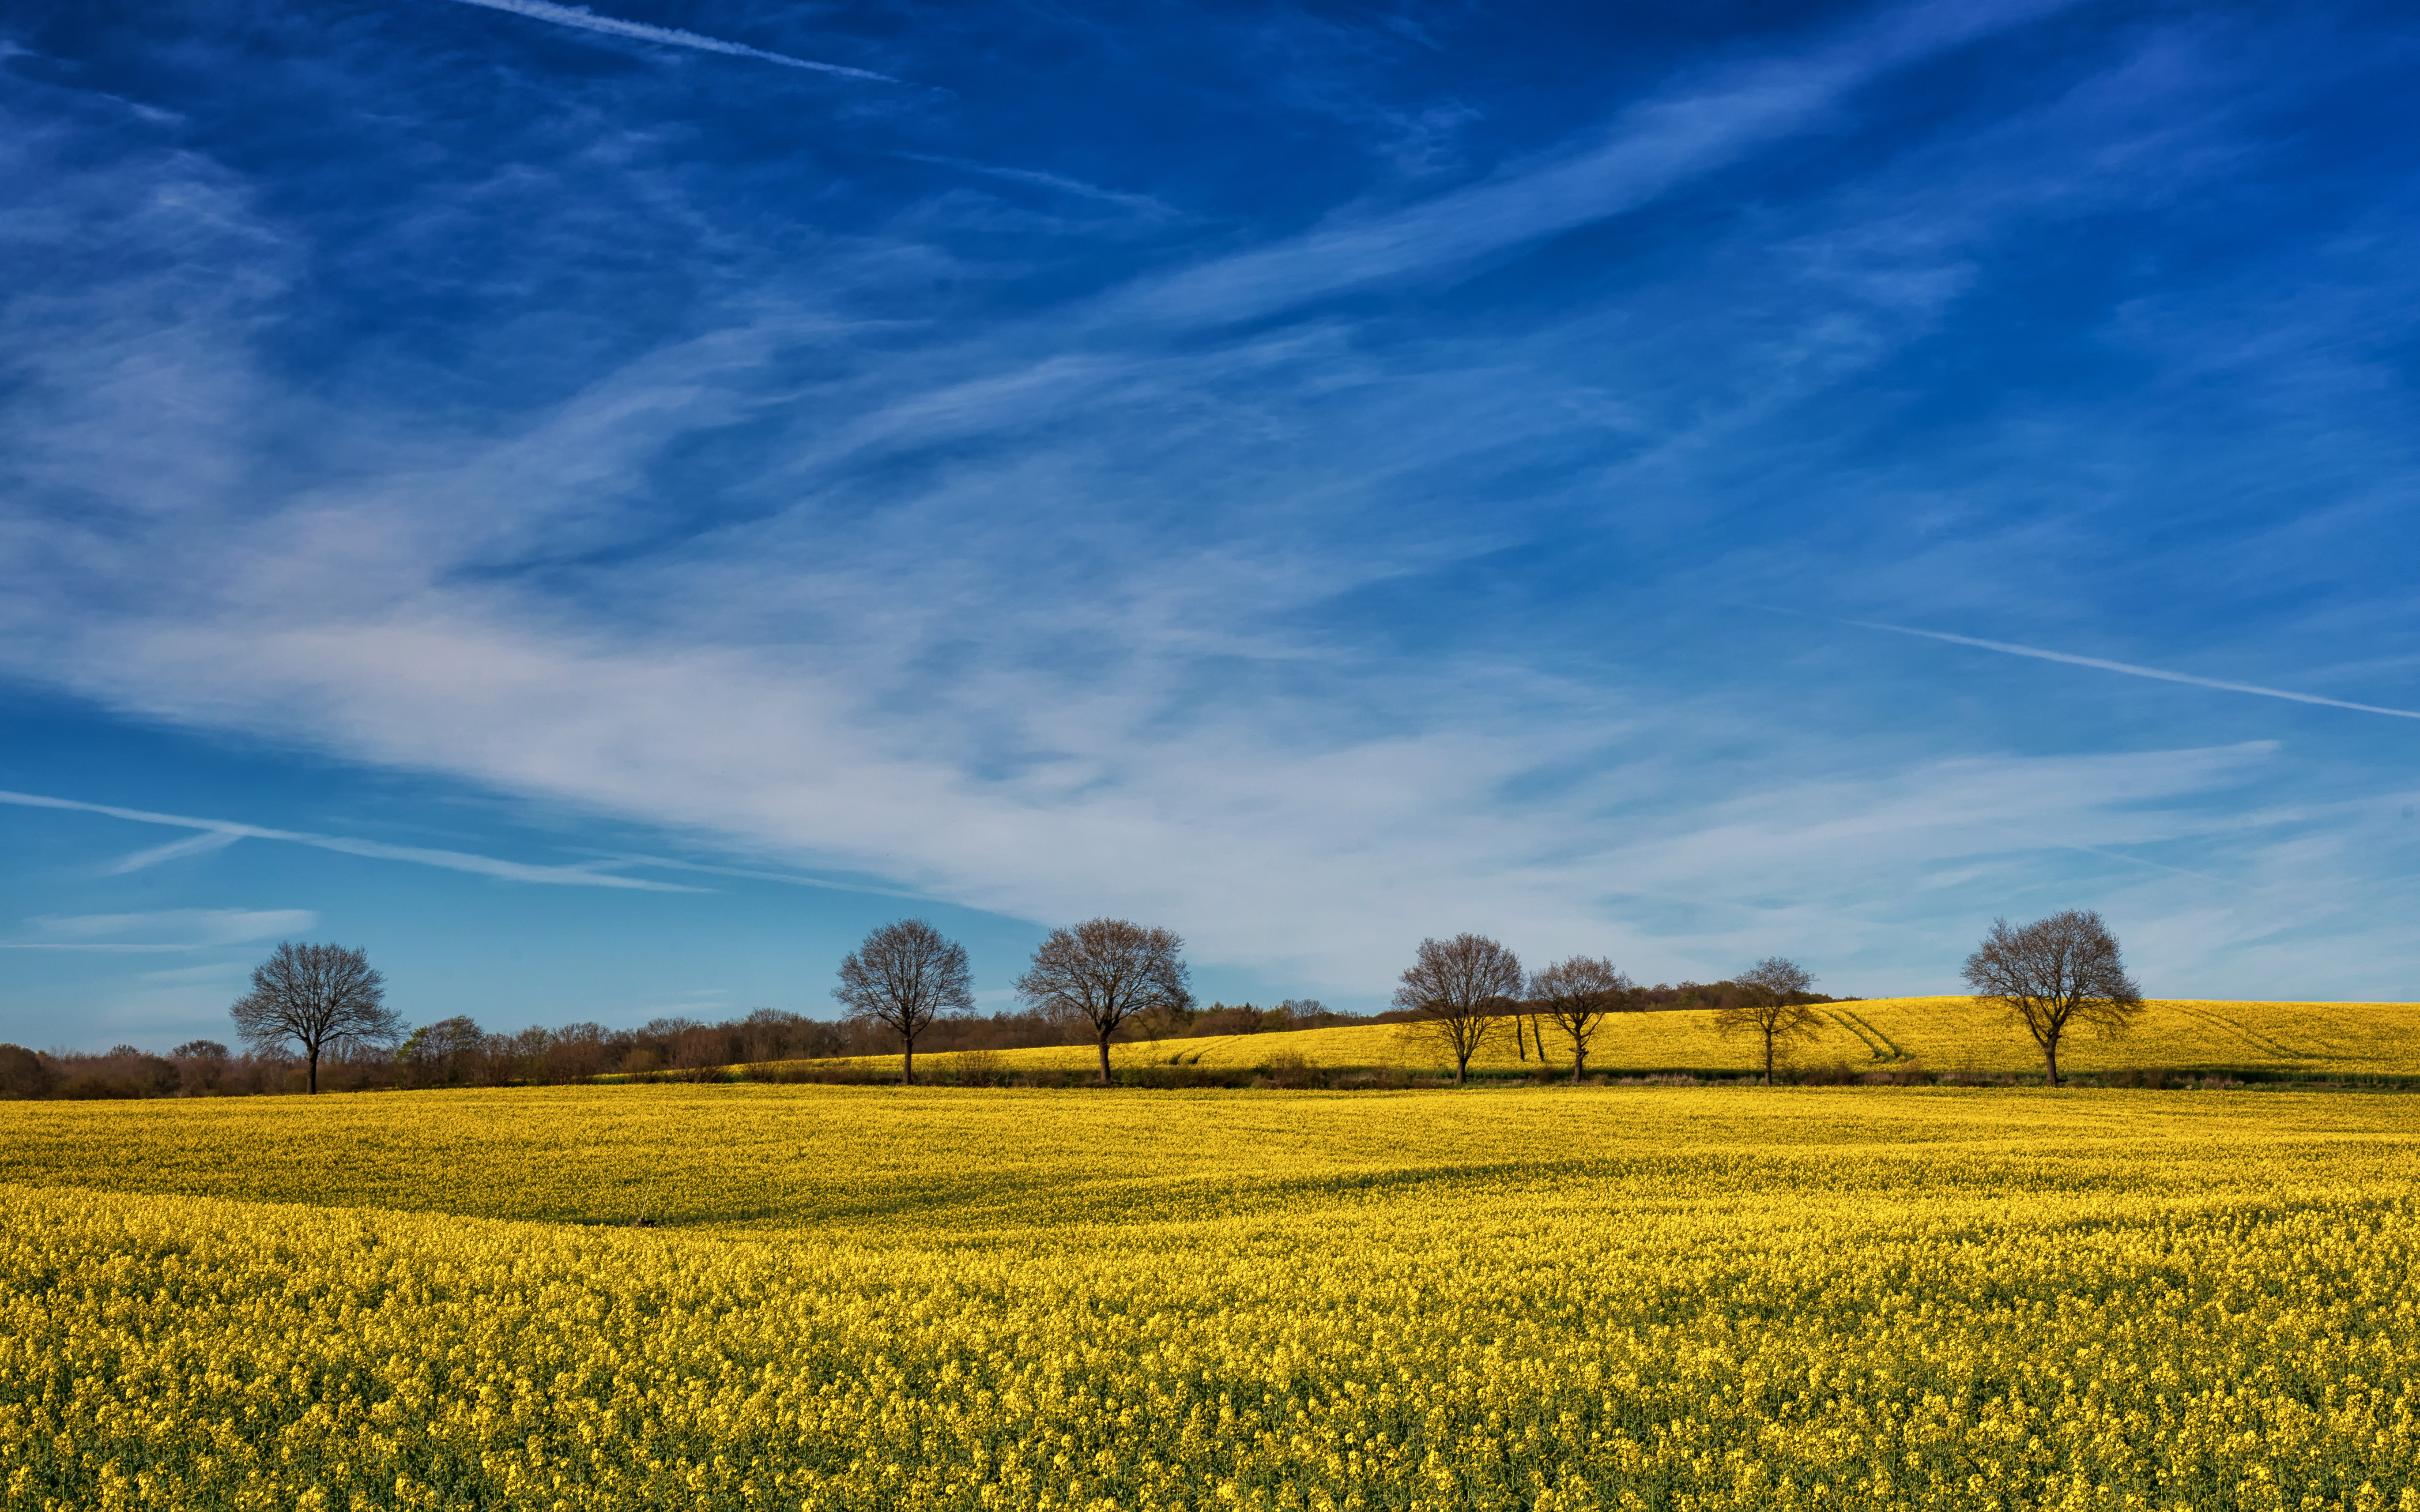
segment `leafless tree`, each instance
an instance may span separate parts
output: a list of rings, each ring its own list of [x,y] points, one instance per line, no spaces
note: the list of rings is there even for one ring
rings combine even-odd
[[[334,945],[300,945],[285,941],[253,974],[251,991],[230,1007],[237,1032],[256,1053],[273,1054],[288,1040],[300,1045],[309,1062],[308,1090],[316,1094],[322,1051],[393,1041],[402,1030],[399,1019],[383,1005],[383,977],[368,964],[365,950]]]
[[[1572,1078],[1575,1085],[1581,1080],[1590,1042],[1609,1014],[1632,1008],[1635,983],[1607,959],[1575,956],[1544,968],[1531,978],[1528,996],[1544,1008],[1544,1016],[1571,1040],[1575,1057]]]
[[[927,921],[908,918],[872,930],[858,949],[844,957],[833,996],[856,1015],[881,1024],[899,1036],[903,1048],[902,1085],[912,1085],[916,1038],[939,1016],[969,1013],[973,1010],[968,952]]]
[[[1411,1013],[1410,1028],[1448,1050],[1454,1057],[1456,1086],[1465,1084],[1467,1065],[1521,991],[1524,973],[1514,953],[1491,938],[1465,932],[1447,941],[1422,939],[1414,964],[1404,972],[1392,1001]]]
[[[1718,1034],[1753,1031],[1761,1037],[1763,1055],[1763,1084],[1773,1086],[1776,1044],[1819,1036],[1826,1021],[1810,1007],[1792,1001],[1809,988],[1815,979],[1795,962],[1770,956],[1734,979],[1740,999],[1715,1011],[1714,1023]]]
[[[2058,1045],[2071,1026],[2084,1025],[2110,1038],[2127,1031],[2144,1008],[2139,989],[2124,969],[2118,943],[2096,911],[2070,910],[2016,929],[1997,918],[1984,941],[1964,964],[1963,978],[1978,997],[2003,1009],[2009,1019],[2024,1024],[2042,1052],[2050,1086],[2059,1086]]]
[[[1095,918],[1068,929],[1054,930],[1035,950],[1030,968],[1016,982],[1020,996],[1047,1015],[1085,1023],[1096,1039],[1102,1085],[1112,1082],[1109,1048],[1111,1037],[1130,1017],[1154,1011],[1179,1012],[1190,1009],[1189,970],[1182,958],[1183,940],[1170,930],[1143,927],[1123,919]]]

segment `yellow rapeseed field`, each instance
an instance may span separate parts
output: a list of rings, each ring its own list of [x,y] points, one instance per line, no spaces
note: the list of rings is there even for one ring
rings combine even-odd
[[[2420,1004],[2384,1004],[2154,1000],[2130,1033],[2114,1041],[2076,1032],[2061,1045],[2062,1072],[2093,1076],[2116,1070],[2263,1071],[2308,1078],[2420,1074]],[[2024,1031],[1967,996],[1869,999],[1821,1006],[1826,1024],[1820,1039],[1792,1046],[1785,1059],[1801,1066],[1842,1066],[1854,1072],[1923,1067],[1934,1072],[2038,1074],[2041,1057]],[[1136,1040],[1111,1047],[1114,1065],[1175,1064],[1243,1068],[1292,1054],[1320,1067],[1386,1068],[1425,1074],[1450,1071],[1450,1060],[1435,1045],[1391,1026],[1360,1026],[1280,1033],[1192,1039]],[[1589,1070],[1617,1075],[1668,1072],[1745,1071],[1761,1063],[1761,1046],[1752,1037],[1717,1035],[1708,1011],[1668,1011],[1614,1016],[1590,1050]],[[1009,1066],[1083,1071],[1096,1066],[1095,1050],[1086,1045],[1000,1052]],[[1536,1064],[1537,1049],[1520,1051],[1508,1023],[1471,1063],[1482,1069]],[[1546,1064],[1569,1069],[1568,1041],[1542,1019]],[[861,1057],[854,1064],[895,1069],[898,1059]],[[919,1057],[920,1065],[939,1071],[950,1063],[946,1056]]]
[[[0,1507],[701,1508],[2420,1508],[2420,1208],[2412,1105],[2402,1094],[1606,1088],[1370,1094],[922,1089],[752,1086],[535,1089],[124,1104],[0,1103]]]

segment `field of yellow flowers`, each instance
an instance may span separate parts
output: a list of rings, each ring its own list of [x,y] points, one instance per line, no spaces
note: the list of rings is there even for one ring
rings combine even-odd
[[[2402,1094],[1606,1088],[1370,1094],[921,1089],[744,1085],[520,1089],[240,1101],[0,1103],[0,1507],[715,1508],[2420,1508],[2419,1123]]]
[[[2277,1072],[2299,1079],[2420,1074],[2420,1004],[2153,1000],[2131,1033],[2115,1041],[2076,1033],[2061,1046],[2062,1072],[2087,1076],[2129,1069]],[[2041,1071],[2040,1055],[2025,1033],[1968,996],[1852,1000],[1818,1008],[1826,1022],[1820,1039],[1792,1046],[1784,1060],[1805,1067],[1836,1066],[1856,1072],[1919,1066],[1937,1072],[2033,1074]],[[1288,1054],[1326,1068],[1383,1068],[1423,1074],[1450,1071],[1451,1061],[1435,1045],[1392,1026],[1354,1026],[1271,1034],[1131,1041],[1112,1045],[1113,1063],[1122,1067],[1171,1064],[1245,1068]],[[1718,1036],[1706,1011],[1668,1011],[1615,1016],[1602,1029],[1590,1053],[1589,1070],[1617,1075],[1673,1072],[1744,1072],[1761,1063],[1761,1049],[1754,1038]],[[1007,1067],[1086,1071],[1097,1064],[1094,1048],[1084,1045],[997,1052]],[[1471,1064],[1485,1070],[1538,1064],[1537,1041],[1518,1049],[1508,1019]],[[1568,1040],[1541,1019],[1545,1064],[1569,1069]],[[896,1070],[897,1057],[859,1057],[853,1064]],[[920,1067],[946,1069],[949,1057],[919,1056]]]

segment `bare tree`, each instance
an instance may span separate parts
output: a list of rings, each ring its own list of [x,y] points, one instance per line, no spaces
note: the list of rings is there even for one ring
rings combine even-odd
[[[1454,1057],[1456,1086],[1465,1084],[1468,1063],[1521,991],[1524,977],[1517,957],[1499,942],[1466,932],[1444,942],[1425,937],[1419,947],[1415,964],[1404,972],[1392,1001],[1414,1015],[1409,1027],[1446,1048]]]
[[[1979,998],[2002,1008],[2010,1020],[2024,1024],[2042,1052],[2050,1086],[2059,1086],[2058,1045],[2071,1026],[2083,1024],[2110,1038],[2127,1031],[2144,1008],[2139,989],[2124,969],[2118,943],[2096,911],[2070,910],[2015,929],[2001,918],[1964,964],[1962,977]]]
[[[1123,919],[1095,918],[1068,929],[1054,930],[1035,950],[1030,968],[1016,982],[1021,997],[1047,1014],[1062,1019],[1079,1019],[1091,1028],[1098,1045],[1100,1079],[1105,1087],[1111,1083],[1109,1045],[1112,1036],[1130,1017],[1156,1011],[1174,1014],[1190,1009],[1189,970],[1182,959],[1183,940],[1170,930],[1143,927]]]
[[[1795,995],[1806,993],[1815,979],[1793,961],[1769,956],[1733,980],[1740,990],[1739,999],[1715,1011],[1714,1023],[1717,1032],[1726,1035],[1745,1030],[1761,1034],[1763,1053],[1763,1084],[1772,1087],[1776,1043],[1819,1036],[1826,1021],[1810,1007],[1792,1001]]]
[[[257,1053],[273,1054],[288,1040],[302,1046],[309,1063],[308,1089],[315,1094],[322,1051],[346,1049],[358,1044],[391,1042],[401,1031],[400,1020],[383,1005],[383,977],[367,964],[365,951],[334,945],[296,945],[285,941],[253,974],[251,991],[231,1006],[230,1013],[240,1036]]]
[[[1575,1085],[1581,1081],[1590,1042],[1609,1014],[1632,1008],[1635,983],[1607,959],[1575,956],[1549,966],[1532,976],[1528,991],[1529,999],[1544,1006],[1545,1018],[1571,1039],[1575,1057],[1572,1078]]]
[[[903,1085],[911,1085],[915,1039],[939,1016],[970,1013],[973,1008],[967,950],[923,919],[908,919],[876,928],[842,962],[833,996],[858,1016],[882,1024],[900,1036],[903,1047]]]

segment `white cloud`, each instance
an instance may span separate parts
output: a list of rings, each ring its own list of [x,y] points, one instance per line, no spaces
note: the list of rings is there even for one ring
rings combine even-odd
[[[1148,194],[1116,191],[1048,172],[984,162],[961,158],[920,152],[902,151],[893,155],[907,160],[956,169],[967,173],[1035,187],[1119,206],[1156,220],[1173,219],[1179,213],[1164,201]]]
[[[228,961],[198,965],[141,972],[134,974],[134,980],[171,988],[207,984],[243,977],[251,968],[241,962]]]
[[[1819,119],[1881,69],[2036,10],[1959,7],[1918,11],[1831,50],[1677,89],[1619,117],[1604,134],[1404,211],[1364,214],[939,348],[850,316],[845,262],[828,298],[768,286],[731,320],[506,420],[453,425],[369,411],[322,416],[255,361],[251,332],[296,254],[224,177],[180,159],[132,168],[108,195],[154,208],[138,224],[59,233],[62,261],[132,239],[174,263],[250,268],[253,284],[126,282],[0,332],[36,361],[39,398],[0,440],[59,508],[16,514],[0,548],[14,608],[0,607],[0,656],[18,672],[148,717],[252,733],[671,826],[748,856],[889,878],[903,889],[1049,922],[1117,911],[1180,927],[1205,958],[1263,965],[1333,996],[1384,982],[1420,934],[1482,927],[1538,955],[1610,950],[1647,973],[1714,975],[1770,949],[1854,964],[1956,963],[1975,909],[2077,878],[2178,925],[2149,937],[2164,964],[2222,949],[2263,916],[2324,928],[2324,851],[2296,835],[2226,849],[2233,874],[2147,850],[2207,844],[2232,792],[2279,761],[2265,743],[1951,760],[1892,733],[1793,743],[1618,640],[1587,677],[1553,675],[1481,637],[1392,656],[1322,617],[1341,597],[1528,538],[1521,500],[1497,498],[1501,454],[1644,439],[1553,503],[1610,511],[1642,539],[1700,520],[1699,468],[1765,416],[1922,332],[1958,290],[1981,216],[1940,235],[1778,237],[1821,273],[1760,281],[1761,231],[1715,250],[1736,277],[1528,332],[1435,343],[1389,364],[1342,321],[1213,342],[1167,342],[1171,323],[1215,326],[1342,289],[1439,277],[1631,206]],[[253,837],[532,882],[632,887],[631,857],[561,868],[21,795],[13,799],[201,831],[118,863],[126,869]],[[667,541],[652,468],[705,437],[732,454],[728,515]],[[261,463],[264,424],[323,425],[357,471],[296,482]],[[90,528],[92,499],[141,521],[130,535]],[[1732,323],[1713,301],[1779,289]],[[864,265],[917,260],[906,243],[865,251]],[[1928,897],[1919,925],[1890,912],[1914,890]],[[1425,489],[1455,501],[1427,514],[1399,504]],[[1579,351],[1597,393],[1562,382]],[[161,455],[120,455],[168,426]]]
[[[1106,301],[1100,318],[1116,325],[1140,321],[1193,324],[1248,320],[1307,301],[1361,287],[1457,271],[1513,248],[1637,208],[1675,187],[1813,124],[1856,88],[1897,68],[2064,8],[2072,0],[2022,0],[2002,4],[1969,2],[1903,8],[1826,47],[1691,80],[1621,111],[1602,135],[1481,182],[1379,215],[1342,215],[1297,239],[1139,283]]]
[[[26,921],[43,939],[31,944],[61,949],[92,949],[108,950],[199,949],[305,934],[318,926],[318,915],[311,910],[176,909],[119,914],[37,917]],[[148,941],[129,941],[126,936],[152,936]]]
[[[222,828],[209,828],[190,837],[129,855],[106,869],[108,874],[125,874],[168,861],[222,850],[246,837],[240,832]]]

